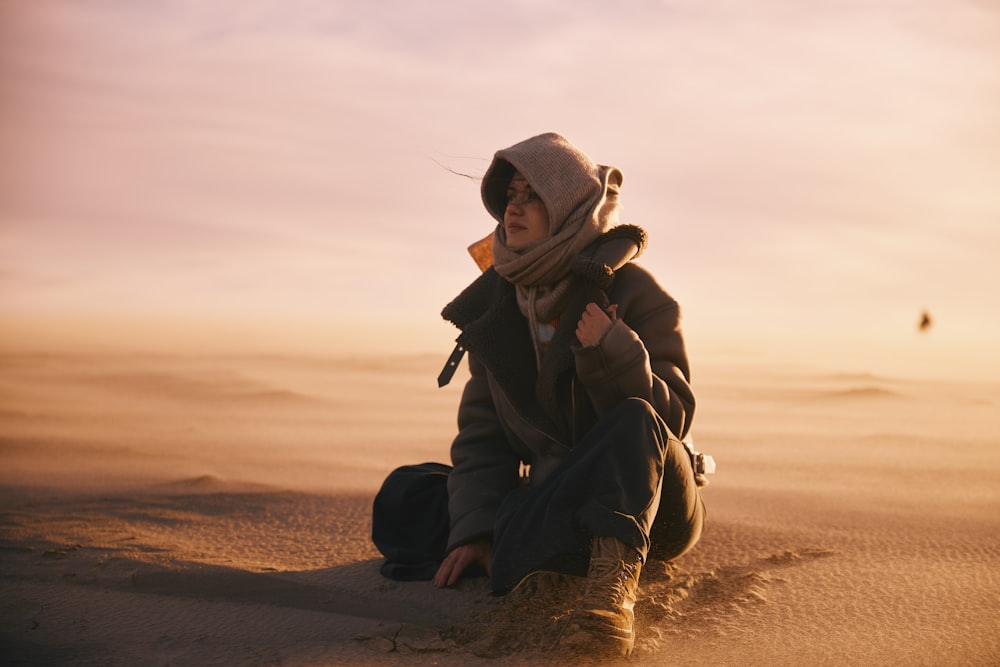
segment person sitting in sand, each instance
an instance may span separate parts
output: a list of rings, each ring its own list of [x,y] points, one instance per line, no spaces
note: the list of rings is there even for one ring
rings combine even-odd
[[[442,480],[438,493],[447,493],[447,511],[428,512],[431,503],[400,502],[401,468],[390,476],[376,498],[372,535],[386,543],[387,523],[420,527],[421,534],[438,541],[427,550],[431,563],[397,578],[431,577],[436,586],[447,588],[472,571],[487,572],[493,592],[504,594],[533,572],[550,571],[586,576],[584,593],[560,637],[576,647],[608,648],[627,655],[635,641],[633,609],[642,565],[651,556],[669,561],[691,548],[701,536],[705,512],[690,454],[681,441],[690,430],[695,404],[684,341],[680,330],[678,304],[636,260],[648,240],[642,228],[619,223],[621,170],[598,164],[558,134],[546,132],[497,152],[482,180],[481,195],[487,210],[498,223],[492,238],[492,265],[444,308],[442,315],[460,330],[457,351],[468,351],[470,373],[458,410],[458,433],[451,446],[452,465],[423,471]],[[382,550],[390,561],[405,561],[398,551]]]

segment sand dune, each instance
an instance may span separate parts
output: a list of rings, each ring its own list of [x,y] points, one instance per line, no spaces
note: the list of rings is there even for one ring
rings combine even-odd
[[[905,396],[899,392],[879,386],[858,386],[850,388],[825,392],[813,397],[821,399],[832,398],[830,399],[843,398],[849,399],[854,398],[867,399],[876,398],[903,398]]]
[[[461,379],[442,392],[433,385],[440,359],[367,360],[47,357],[44,361],[8,358],[1,361],[0,469],[0,644],[6,663],[96,665],[172,664],[309,665],[344,664],[594,664],[587,657],[550,653],[577,588],[574,581],[540,582],[505,598],[491,597],[483,579],[468,579],[452,590],[386,580],[377,573],[381,559],[370,541],[370,500],[386,472],[400,463],[446,459]],[[811,665],[988,665],[1000,662],[1000,435],[998,386],[981,383],[817,372],[811,368],[756,374],[751,369],[703,365],[696,442],[719,460],[719,472],[705,491],[710,520],[702,543],[675,563],[647,563],[636,610],[639,638],[630,664]]]

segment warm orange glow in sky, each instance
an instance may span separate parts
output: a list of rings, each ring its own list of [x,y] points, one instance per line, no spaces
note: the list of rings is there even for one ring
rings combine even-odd
[[[848,356],[862,340],[911,350],[934,345],[940,358],[1000,368],[1000,66],[1000,12],[984,3],[947,0],[801,3],[792,0],[637,3],[436,3],[190,2],[130,3],[56,1],[0,4],[0,308],[7,347],[108,346],[129,349],[308,349],[336,354],[353,345],[447,354],[454,334],[437,313],[477,272],[464,247],[493,227],[479,200],[478,185],[443,168],[479,175],[496,149],[542,131],[559,131],[594,157],[624,170],[625,220],[646,227],[652,244],[642,259],[682,303],[691,344],[736,345],[745,340],[825,341],[817,353]],[[933,330],[919,337],[915,326],[924,307],[936,317]]]

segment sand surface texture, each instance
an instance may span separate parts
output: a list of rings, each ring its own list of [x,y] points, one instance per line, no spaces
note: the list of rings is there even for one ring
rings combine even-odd
[[[454,589],[389,581],[378,574],[381,558],[369,539],[371,501],[382,479],[397,464],[446,459],[463,375],[443,391],[433,385],[442,358],[371,359],[10,356],[0,359],[0,653],[3,664],[148,665],[600,664],[595,658],[551,650],[575,591],[573,582],[533,587],[502,599],[489,596],[484,579],[467,579]],[[637,646],[627,664],[806,665],[996,665],[1000,656],[1000,384],[832,372],[787,366],[756,368],[721,362],[701,364],[694,382],[700,400],[695,443],[716,457],[720,469],[704,492],[709,511],[707,531],[696,549],[673,563],[649,562],[644,570],[637,611]]]

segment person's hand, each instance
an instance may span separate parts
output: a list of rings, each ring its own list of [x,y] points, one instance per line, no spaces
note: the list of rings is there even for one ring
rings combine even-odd
[[[461,575],[470,565],[479,564],[489,575],[491,564],[491,542],[484,540],[457,547],[448,554],[439,568],[433,580],[434,585],[440,588],[450,586],[457,582]]]
[[[609,305],[607,312],[603,311],[596,303],[592,302],[587,304],[576,329],[576,335],[582,347],[592,347],[598,345],[603,337],[610,328],[616,316],[617,304]]]

